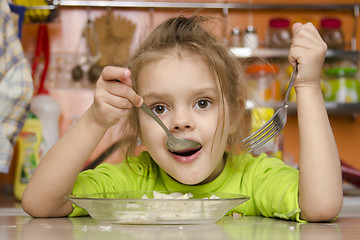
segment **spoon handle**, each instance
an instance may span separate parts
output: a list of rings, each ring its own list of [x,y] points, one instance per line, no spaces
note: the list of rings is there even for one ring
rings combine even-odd
[[[138,108],[140,108],[147,114],[157,122],[169,136],[169,134],[171,135],[170,131],[168,129],[164,124],[153,112],[145,103],[144,101],[143,104]]]

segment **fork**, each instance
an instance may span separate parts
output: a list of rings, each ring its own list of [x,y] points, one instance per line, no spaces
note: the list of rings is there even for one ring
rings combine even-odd
[[[248,152],[251,152],[256,149],[263,145],[274,137],[277,133],[281,131],[285,125],[287,121],[287,116],[288,102],[291,89],[293,86],[296,77],[298,73],[298,63],[296,63],[295,67],[291,76],[289,84],[287,88],[283,105],[279,107],[271,119],[266,122],[263,126],[249,136],[242,140],[243,145]]]

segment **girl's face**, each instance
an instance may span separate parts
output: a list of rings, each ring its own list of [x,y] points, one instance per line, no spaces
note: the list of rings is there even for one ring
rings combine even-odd
[[[143,142],[155,162],[173,178],[180,182],[190,185],[211,182],[222,172],[224,165],[223,157],[229,132],[229,117],[227,104],[222,101],[217,82],[213,80],[212,75],[207,66],[200,57],[185,55],[178,57],[175,53],[170,56],[166,56],[162,59],[151,63],[141,70],[138,80],[138,94],[143,97],[145,102],[164,123],[175,136],[194,140],[200,143],[202,147],[199,151],[179,154],[172,153],[167,149],[166,144],[167,137],[164,131],[156,122],[143,112],[139,110],[139,118],[142,144]],[[223,117],[223,113],[223,109],[226,109]],[[219,120],[219,113],[222,114]]]

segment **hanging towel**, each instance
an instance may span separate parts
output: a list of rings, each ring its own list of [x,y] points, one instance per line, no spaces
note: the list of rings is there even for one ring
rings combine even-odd
[[[0,172],[7,173],[9,170],[13,153],[13,148],[19,133],[22,128],[28,111],[30,106],[30,102],[33,94],[33,84],[30,67],[24,55],[23,50],[14,25],[11,14],[8,1],[6,0],[0,0]]]

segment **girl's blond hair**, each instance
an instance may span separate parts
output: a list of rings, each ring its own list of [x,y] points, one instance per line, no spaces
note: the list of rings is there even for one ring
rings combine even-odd
[[[138,91],[138,78],[143,67],[153,61],[157,61],[168,53],[175,53],[180,56],[185,53],[199,56],[209,68],[213,75],[214,79],[218,81],[220,87],[219,91],[222,97],[227,103],[229,108],[232,131],[228,138],[228,151],[233,154],[238,147],[238,144],[243,136],[242,118],[245,107],[246,95],[246,91],[244,81],[244,67],[239,63],[237,58],[231,54],[228,48],[214,36],[205,30],[205,23],[210,23],[209,18],[198,16],[187,17],[179,16],[181,17],[172,18],[162,23],[142,42],[137,50],[128,63],[128,67],[131,71],[134,91]],[[133,155],[136,147],[137,137],[140,136],[140,131],[138,115],[138,108],[133,107],[129,115],[127,129],[130,137],[125,152],[127,157]],[[224,108],[219,113],[219,117],[226,113]]]

